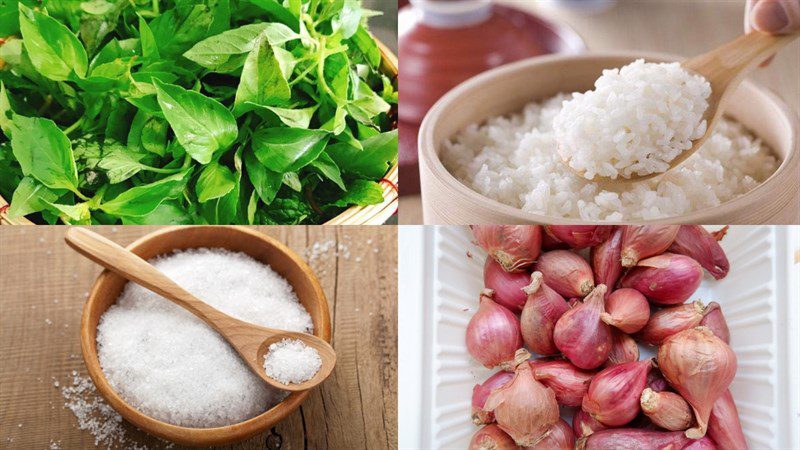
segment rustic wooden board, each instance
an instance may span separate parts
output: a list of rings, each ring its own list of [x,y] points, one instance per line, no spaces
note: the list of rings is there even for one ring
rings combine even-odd
[[[255,227],[260,231],[277,238],[301,254],[316,242],[334,241],[347,247],[335,256],[333,249],[310,261],[328,298],[333,329],[333,344],[338,356],[337,366],[330,378],[311,393],[299,410],[267,433],[229,448],[242,449],[323,449],[395,448],[397,440],[397,240],[396,226]],[[63,407],[64,399],[54,382],[64,385],[73,370],[86,374],[80,353],[79,324],[83,302],[100,268],[67,247],[63,240],[65,226],[0,228],[0,448],[42,449],[57,441],[62,449],[93,448],[95,440],[89,432],[77,429],[74,414]],[[94,230],[124,245],[158,227],[98,227]],[[126,424],[127,433],[132,442],[152,448],[163,448],[165,443]]]
[[[583,38],[590,51],[617,50],[636,50],[662,52],[688,56],[700,54],[732,39],[743,32],[744,0],[673,0],[619,1],[616,7],[601,14],[581,14],[544,6],[528,0],[499,0],[502,2],[569,25]],[[768,88],[781,97],[795,114],[800,113],[800,84],[797,80],[800,72],[800,40],[785,47],[769,67],[758,70],[748,78]],[[401,196],[399,211],[399,224],[423,224],[420,195]],[[788,208],[778,217],[774,218],[774,223],[798,223],[800,219],[800,207]],[[793,204],[800,204],[799,198]]]

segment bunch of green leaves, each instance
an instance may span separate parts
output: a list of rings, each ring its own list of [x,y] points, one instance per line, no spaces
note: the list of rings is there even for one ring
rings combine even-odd
[[[397,158],[397,132],[392,125],[397,92],[393,81],[380,72],[381,54],[367,27],[367,19],[375,13],[353,0],[0,0],[0,195],[10,200],[9,214],[49,223],[100,224],[162,224],[207,223],[288,224],[325,222],[349,206],[382,203],[381,178]]]

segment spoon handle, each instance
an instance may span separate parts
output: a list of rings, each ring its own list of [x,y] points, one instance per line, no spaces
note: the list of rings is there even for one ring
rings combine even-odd
[[[686,60],[682,65],[685,68],[702,75],[712,84],[712,89],[725,89],[733,82],[740,80],[747,71],[768,58],[800,35],[800,33],[796,33],[784,35],[772,35],[754,31],[737,38],[707,53]]]
[[[100,235],[85,228],[73,227],[66,231],[65,240],[72,248],[98,264],[154,292],[188,310],[217,330],[221,332],[216,322],[227,322],[234,319],[199,300],[149,263],[133,253]]]

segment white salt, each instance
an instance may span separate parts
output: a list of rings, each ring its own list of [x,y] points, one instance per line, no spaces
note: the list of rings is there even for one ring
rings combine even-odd
[[[104,446],[108,448],[127,448],[131,446],[122,424],[124,419],[98,395],[94,385],[89,377],[79,376],[76,371],[72,371],[72,385],[66,385],[62,388],[61,393],[65,400],[65,407],[71,410],[78,421],[78,428],[90,432],[95,439],[95,446]]]
[[[284,384],[301,383],[314,377],[319,371],[322,365],[322,361],[317,350],[308,346],[300,340],[287,338],[270,345],[269,350],[265,356],[264,366],[266,375]]]
[[[190,427],[216,427],[241,422],[264,412],[284,399],[287,393],[269,387],[251,371],[221,336],[194,315],[165,299],[133,283],[128,283],[116,303],[102,317],[98,326],[98,356],[105,375],[112,387],[131,405],[147,415],[172,424]],[[149,261],[157,268],[184,288],[212,306],[236,318],[267,327],[300,332],[312,332],[313,326],[310,316],[298,300],[290,284],[272,269],[244,254],[218,249],[199,249],[179,252]]]

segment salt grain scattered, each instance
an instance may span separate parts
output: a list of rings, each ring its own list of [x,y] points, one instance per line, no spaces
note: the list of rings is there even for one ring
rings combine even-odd
[[[78,420],[78,428],[90,432],[95,439],[95,446],[130,448],[134,446],[127,437],[126,432],[122,425],[123,421],[122,417],[99,396],[94,385],[89,377],[80,376],[73,370],[72,384],[63,386],[61,393],[65,400],[65,407],[71,410]]]
[[[266,375],[284,384],[301,383],[314,377],[319,371],[322,365],[322,361],[317,350],[296,339],[284,339],[269,346],[269,350],[265,356],[264,366]]]
[[[266,386],[241,360],[237,353],[213,330],[190,313],[136,284],[128,283],[119,299],[102,317],[98,326],[98,356],[105,375],[114,389],[129,403],[144,413],[163,421],[187,427],[212,427],[228,425],[251,418],[270,408],[285,398],[286,393]],[[200,249],[181,252],[149,261],[157,268],[180,285],[214,307],[239,319],[267,327],[300,332],[311,332],[313,327],[310,316],[299,302],[289,283],[267,266],[243,254],[217,249]]]

